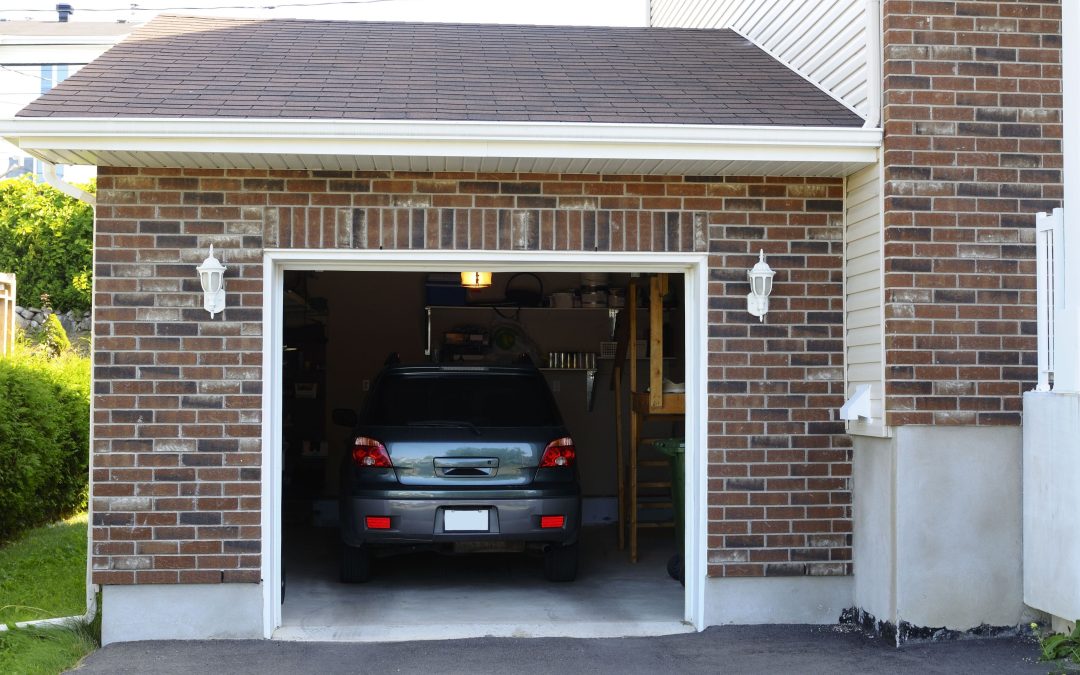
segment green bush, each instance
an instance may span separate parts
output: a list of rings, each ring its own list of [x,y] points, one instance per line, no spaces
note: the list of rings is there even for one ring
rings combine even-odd
[[[88,480],[90,359],[68,352],[51,359],[45,352],[19,345],[14,355],[0,359],[0,505],[0,541],[6,541],[27,529],[71,515],[86,506]]]
[[[42,346],[50,357],[57,357],[72,349],[71,343],[65,331],[56,314],[49,314],[41,328],[39,338]]]
[[[92,264],[93,208],[47,185],[35,183],[27,177],[0,181],[0,272],[14,272],[17,278],[17,302],[23,307],[38,307],[42,295],[47,293],[54,308],[60,312],[91,309],[90,279]]]

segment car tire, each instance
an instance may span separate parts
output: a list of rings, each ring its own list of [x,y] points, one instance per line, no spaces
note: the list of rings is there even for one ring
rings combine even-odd
[[[555,582],[567,582],[575,580],[578,568],[578,557],[579,551],[578,542],[566,546],[552,545],[546,550],[544,556],[544,572],[547,580]]]
[[[349,583],[360,583],[367,582],[371,577],[371,557],[369,549],[364,546],[350,546],[342,543],[340,577],[342,582]]]
[[[671,578],[678,581],[685,587],[685,574],[684,563],[682,554],[675,554],[667,561],[667,572]]]

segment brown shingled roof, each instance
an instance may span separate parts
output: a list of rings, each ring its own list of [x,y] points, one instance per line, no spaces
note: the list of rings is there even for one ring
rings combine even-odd
[[[230,19],[160,16],[18,113],[20,117],[216,117],[339,119],[394,119],[819,126],[861,126],[864,120],[733,31],[648,28],[544,27],[533,26]]]

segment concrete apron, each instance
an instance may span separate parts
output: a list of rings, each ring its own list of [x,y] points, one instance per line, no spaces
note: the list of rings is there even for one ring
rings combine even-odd
[[[301,552],[291,547],[286,534],[287,584],[281,626],[273,634],[274,640],[378,642],[486,637],[616,637],[666,635],[694,631],[692,626],[683,622],[684,589],[667,575],[666,564],[675,544],[669,535],[646,543],[636,564],[628,562],[628,553],[615,549],[613,528],[586,528],[578,580],[570,583],[551,583],[543,579],[541,559],[512,554],[489,554],[466,556],[440,556],[433,554],[412,554],[381,559],[371,582],[347,586],[337,581],[337,559],[332,541],[325,538],[306,541]]]

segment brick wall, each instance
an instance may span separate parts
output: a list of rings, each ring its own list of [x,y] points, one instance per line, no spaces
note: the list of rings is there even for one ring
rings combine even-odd
[[[1020,424],[1021,393],[1036,384],[1034,214],[1061,205],[1061,87],[1059,2],[932,1],[886,0],[884,7],[884,96],[886,393],[889,424]]]
[[[478,174],[289,172],[101,168],[96,225],[93,540],[94,581],[100,584],[258,582],[261,548],[262,249],[292,247],[694,251],[709,252],[709,573],[714,576],[829,575],[850,573],[850,443],[831,413],[842,403],[842,182],[834,179]],[[194,270],[211,243],[227,267],[228,307],[213,321],[203,309]],[[776,272],[771,314],[761,324],[745,312],[746,272],[762,248]]]

